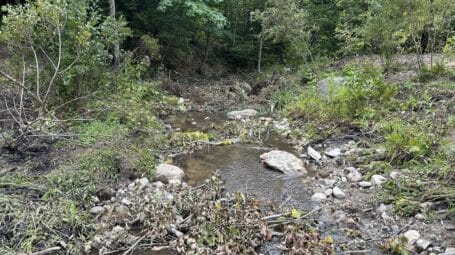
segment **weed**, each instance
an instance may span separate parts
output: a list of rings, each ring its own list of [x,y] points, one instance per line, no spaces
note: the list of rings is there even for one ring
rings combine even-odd
[[[156,157],[155,159],[155,155],[149,150],[145,149],[139,153],[139,161],[137,167],[138,171],[143,174],[147,177],[149,178],[153,178],[154,174],[155,167],[158,163]]]

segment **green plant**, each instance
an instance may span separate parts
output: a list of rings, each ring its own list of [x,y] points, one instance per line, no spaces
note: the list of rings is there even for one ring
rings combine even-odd
[[[384,134],[385,140],[385,147],[391,159],[400,161],[421,160],[431,152],[432,142],[432,136],[425,127],[425,125],[413,125],[400,120],[393,120],[380,124],[380,132]]]
[[[149,150],[145,149],[140,152],[139,157],[139,161],[137,167],[139,172],[143,174],[147,177],[149,178],[153,178],[154,176],[155,171],[155,167],[158,163],[156,157],[155,159],[155,155]]]

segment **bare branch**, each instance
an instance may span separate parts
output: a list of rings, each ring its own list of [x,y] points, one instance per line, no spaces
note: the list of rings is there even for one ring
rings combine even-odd
[[[25,86],[25,84],[20,81],[19,81],[7,73],[2,70],[0,70],[0,75],[4,77],[18,86],[28,92],[28,93],[33,99],[39,103],[43,103],[41,99],[36,96],[29,88]]]
[[[49,99],[49,96],[54,84],[54,82],[59,72],[60,67],[61,63],[62,53],[62,42],[60,26],[61,25],[57,24],[58,45],[58,54],[57,63],[54,74],[49,82],[46,94],[45,95],[42,106],[42,110],[46,111],[46,106]]]

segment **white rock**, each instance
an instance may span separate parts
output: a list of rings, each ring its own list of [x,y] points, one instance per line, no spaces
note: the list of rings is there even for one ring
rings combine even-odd
[[[358,182],[362,180],[362,175],[358,170],[354,168],[350,168],[349,171],[350,171],[348,175],[347,174],[347,179],[351,182]]]
[[[131,201],[125,198],[124,197],[121,201],[121,203],[127,206],[131,205],[133,203]]]
[[[232,111],[227,114],[227,118],[237,120],[249,118],[251,117],[255,117],[257,115],[257,111],[253,109],[247,109],[243,110],[237,111]]]
[[[420,250],[426,250],[431,244],[431,242],[427,240],[423,239],[418,239],[416,242],[416,247]]]
[[[368,188],[372,186],[372,183],[370,182],[364,181],[362,181],[358,183],[359,186],[363,188]]]
[[[325,154],[330,157],[335,158],[339,157],[341,154],[341,149],[339,148],[332,148],[330,149],[325,151]]]
[[[333,189],[328,189],[324,191],[324,194],[327,196],[331,196],[333,193]]]
[[[94,207],[89,210],[90,214],[96,215],[104,213],[105,209],[104,207],[100,206],[96,206]]]
[[[260,155],[260,157],[263,161],[263,163],[272,168],[280,171],[286,174],[306,174],[307,170],[305,169],[303,161],[292,154],[288,152],[276,150],[274,150],[267,153]]]
[[[316,161],[319,162],[322,158],[321,154],[314,149],[310,146],[308,146],[307,150],[307,154]]]
[[[339,188],[338,187],[334,187],[333,190],[333,194],[336,198],[340,199],[344,199],[346,196],[344,192]]]
[[[138,179],[137,182],[140,189],[144,189],[149,187],[150,185],[150,183],[147,177],[143,177],[145,178]]]
[[[420,237],[420,235],[418,231],[414,230],[410,230],[406,232],[402,235],[408,240],[408,244],[414,244]]]
[[[311,200],[311,201],[316,202],[320,202],[327,199],[327,196],[323,193],[316,193],[312,195]]]
[[[341,182],[347,182],[347,178],[343,176],[341,178]]]
[[[161,164],[157,166],[155,174],[157,180],[173,185],[179,185],[181,182],[185,174],[183,170],[176,166],[167,164]]]
[[[386,178],[380,175],[373,175],[370,180],[371,183],[375,186],[379,186],[386,182]]]

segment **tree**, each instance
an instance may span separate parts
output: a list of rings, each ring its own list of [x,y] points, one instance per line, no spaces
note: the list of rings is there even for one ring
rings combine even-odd
[[[259,36],[260,44],[260,51],[259,56],[262,56],[262,40],[268,40],[275,44],[281,44],[285,46],[285,51],[280,54],[285,54],[288,60],[294,63],[301,63],[312,59],[313,57],[309,42],[310,38],[310,34],[307,29],[307,14],[299,5],[299,1],[295,0],[285,0],[283,1],[273,0],[268,1],[264,11],[260,11],[258,10],[252,13],[252,19],[261,23],[262,29]],[[257,66],[261,66],[259,62]]]
[[[11,117],[16,123],[22,135],[38,130],[44,130],[46,125],[54,120],[56,112],[100,88],[106,81],[111,56],[108,49],[122,40],[129,33],[123,21],[118,21],[111,17],[102,17],[97,11],[93,1],[85,0],[76,1],[68,0],[37,0],[30,1],[23,5],[8,5],[1,8],[7,15],[3,17],[3,22],[0,32],[0,44],[5,45],[10,57],[5,65],[0,68],[0,75],[6,78],[15,96],[11,98],[5,98],[5,105]]]
[[[180,8],[184,10],[185,15],[187,15],[200,33],[198,34],[203,38],[204,44],[203,57],[197,69],[198,72],[202,72],[202,69],[206,62],[208,57],[210,44],[212,37],[218,34],[222,30],[226,23],[226,20],[222,13],[212,6],[222,2],[222,0],[194,0],[190,1],[184,0],[161,0],[161,1],[157,9],[164,12],[170,8]]]

